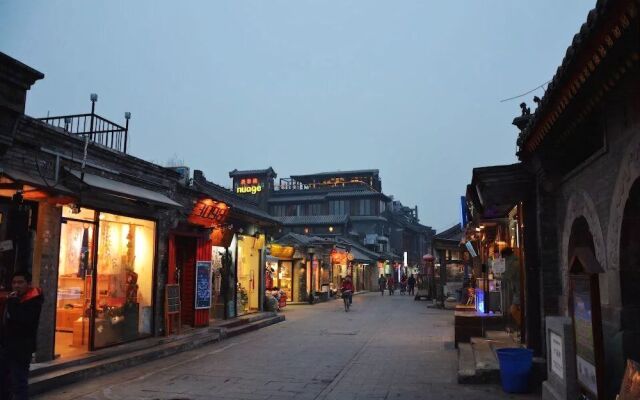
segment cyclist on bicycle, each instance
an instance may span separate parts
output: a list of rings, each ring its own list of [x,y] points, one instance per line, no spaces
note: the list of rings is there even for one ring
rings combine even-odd
[[[346,295],[349,301],[349,304],[352,304],[352,296],[354,291],[354,287],[350,276],[346,276],[342,283],[341,290],[340,288],[343,297],[343,299]]]

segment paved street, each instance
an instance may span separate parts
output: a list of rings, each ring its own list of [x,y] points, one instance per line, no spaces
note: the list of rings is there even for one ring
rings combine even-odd
[[[355,296],[352,311],[345,313],[339,300],[312,306],[290,306],[285,310],[287,321],[270,327],[196,350],[129,369],[36,397],[49,400],[74,399],[158,399],[166,400],[239,399],[471,399],[489,400],[506,398],[529,399],[537,396],[507,396],[495,385],[478,386],[458,385],[456,381],[456,352],[453,347],[453,312],[427,309],[425,302],[415,302],[412,297],[395,295],[381,297],[378,293]]]

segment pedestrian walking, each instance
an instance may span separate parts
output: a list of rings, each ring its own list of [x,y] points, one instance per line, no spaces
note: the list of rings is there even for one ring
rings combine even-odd
[[[381,274],[379,280],[378,278],[379,289],[381,293],[381,295],[384,295],[384,293],[386,285],[386,279],[383,274]]]
[[[412,273],[411,275],[408,279],[407,284],[408,282],[409,295],[415,295],[415,291],[416,279]]]
[[[28,400],[28,376],[32,354],[36,349],[36,337],[41,309],[43,302],[43,297],[41,289],[31,287],[32,276],[27,272],[15,272],[12,278],[12,290],[7,299],[0,323],[0,400]]]
[[[400,282],[400,291],[401,295],[402,295],[406,294],[407,284],[407,277],[406,275],[402,275]]]
[[[395,280],[393,276],[394,275],[389,275],[388,279],[387,280],[387,287],[389,291],[389,295],[393,295],[394,294],[395,286]]]

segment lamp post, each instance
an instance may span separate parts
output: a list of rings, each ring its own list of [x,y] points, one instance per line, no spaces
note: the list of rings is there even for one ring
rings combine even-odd
[[[314,260],[315,248],[311,247],[309,247],[307,251],[309,256],[309,261],[310,263],[308,271],[310,277],[309,281],[310,283],[308,300],[309,304],[313,304],[314,300],[314,294],[313,287],[314,289],[313,279],[314,271],[313,264]]]

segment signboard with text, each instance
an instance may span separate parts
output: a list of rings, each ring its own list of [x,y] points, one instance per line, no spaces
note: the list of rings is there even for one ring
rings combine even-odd
[[[248,194],[255,195],[262,192],[262,185],[258,178],[243,178],[239,180],[236,189],[236,194]]]
[[[212,284],[211,273],[211,261],[197,261],[196,264],[195,301],[195,309],[207,309],[211,307]]]
[[[559,335],[553,332],[550,332],[550,345],[551,365],[551,369],[560,379],[564,380],[564,369],[563,338]]]

